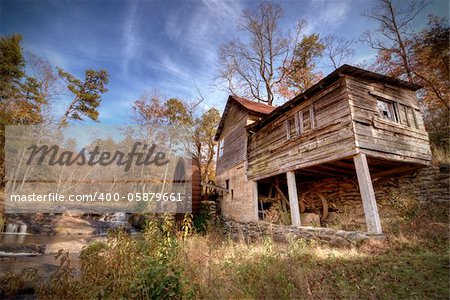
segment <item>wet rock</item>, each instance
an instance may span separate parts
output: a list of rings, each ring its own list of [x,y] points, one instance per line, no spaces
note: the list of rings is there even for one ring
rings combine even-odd
[[[43,254],[45,251],[45,246],[43,245],[27,245],[5,244],[1,244],[0,247],[0,256],[25,256],[29,255],[30,256]]]
[[[45,254],[53,254],[58,253],[61,249],[65,252],[74,253],[79,253],[86,244],[87,246],[88,240],[86,239],[82,239],[80,240],[76,240],[59,242],[47,244],[45,248]]]
[[[63,215],[55,217],[54,222],[54,231],[56,234],[69,235],[91,235],[96,233],[96,229],[89,221],[78,218]]]

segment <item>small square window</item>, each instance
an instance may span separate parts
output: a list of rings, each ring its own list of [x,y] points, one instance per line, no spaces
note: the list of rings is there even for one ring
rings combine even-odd
[[[397,115],[395,109],[394,103],[392,102],[379,99],[378,98],[377,105],[378,109],[380,113],[383,118],[394,122],[398,122]]]

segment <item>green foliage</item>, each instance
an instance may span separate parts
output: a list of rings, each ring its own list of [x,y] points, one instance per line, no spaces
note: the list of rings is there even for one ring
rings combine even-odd
[[[181,234],[183,239],[185,240],[191,235],[192,235],[194,228],[193,222],[193,218],[192,214],[185,213],[182,222]]]
[[[0,124],[32,124],[42,121],[41,110],[41,105],[48,103],[39,92],[40,84],[37,79],[26,75],[25,70],[25,62],[21,48],[22,36],[14,35],[0,38],[0,112]]]
[[[208,230],[209,219],[209,215],[208,211],[204,209],[204,206],[202,206],[202,208],[200,211],[200,213],[196,214],[193,219],[193,225],[196,233],[202,234],[206,234]]]
[[[24,69],[25,65],[21,47],[22,36],[15,34],[9,37],[1,37],[0,42],[0,79],[1,77],[0,86],[0,99],[8,98],[12,95],[17,94],[19,90],[20,81],[25,75]]]
[[[24,292],[28,292],[28,293],[32,292],[31,286],[27,286],[27,282],[35,282],[36,280],[37,270],[31,267],[24,269],[18,273],[12,270],[8,270],[4,272],[0,276],[0,296],[2,299],[7,298],[13,298]]]
[[[193,126],[193,120],[185,104],[180,100],[175,98],[171,98],[165,102],[165,111],[164,113],[167,119],[168,124],[172,124],[184,126]]]
[[[106,242],[96,242],[84,248],[80,256],[80,273],[75,277],[68,253],[61,252],[55,257],[61,261],[59,269],[53,274],[48,282],[44,282],[37,291],[39,296],[45,298],[56,298],[65,299],[80,298],[84,299],[101,298],[142,298],[147,299],[180,298],[184,292],[183,265],[178,260],[179,248],[175,230],[176,224],[173,215],[165,214],[163,221],[151,220],[144,231],[142,239],[134,239],[121,229],[110,233]]]
[[[62,125],[66,124],[68,120],[82,121],[84,116],[96,122],[99,114],[97,109],[101,102],[101,95],[108,91],[106,87],[109,81],[109,74],[104,70],[100,70],[98,71],[90,69],[85,71],[85,77],[84,81],[79,79],[59,68],[58,69],[59,76],[67,83],[67,88],[74,96],[73,100],[64,114],[60,121]]]

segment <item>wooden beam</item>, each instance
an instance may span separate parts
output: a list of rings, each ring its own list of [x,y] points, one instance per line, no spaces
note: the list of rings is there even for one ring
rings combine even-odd
[[[381,222],[379,217],[376,200],[369,169],[367,161],[366,155],[362,153],[358,153],[354,158],[355,167],[357,175],[364,210],[367,228],[367,232],[374,234],[382,234]]]
[[[301,224],[299,206],[297,190],[295,175],[295,173],[291,171],[290,171],[286,173],[287,176],[288,190],[290,206],[291,218],[293,227],[294,226],[300,226]]]
[[[228,189],[227,189],[223,187],[208,183],[201,183],[202,186],[208,187],[216,190],[219,191],[226,193],[229,193]]]
[[[309,168],[299,170],[306,174],[308,173],[322,177],[333,177],[337,175],[335,174],[337,173],[328,171],[320,170],[319,170],[318,166],[317,166]]]
[[[414,170],[415,170],[419,167],[415,166],[402,166],[400,167],[392,168],[374,173],[372,177],[375,178],[387,176],[398,173],[402,173],[407,172]]]
[[[354,175],[355,173],[353,168],[352,170],[336,167],[331,166],[333,165],[320,165],[315,168],[331,171],[336,175],[343,175],[341,174],[350,175]]]
[[[279,187],[278,184],[275,187],[277,192],[278,192],[282,200],[283,201],[284,201],[287,206],[290,206],[289,200],[287,199],[282,191]]]
[[[334,162],[333,163],[333,164],[341,167],[347,169],[352,170],[354,169],[354,165],[350,163],[347,163],[343,161],[336,161]]]
[[[253,199],[254,207],[255,221],[259,220],[259,216],[258,211],[259,213],[258,204],[258,183],[257,181],[253,181]],[[262,208],[262,203],[261,206]]]

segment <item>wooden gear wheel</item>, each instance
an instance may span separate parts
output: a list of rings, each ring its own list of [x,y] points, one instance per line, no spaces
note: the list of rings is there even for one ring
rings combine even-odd
[[[319,211],[321,216],[321,220],[325,220],[328,216],[328,204],[326,199],[322,193],[314,191],[308,191],[310,192],[303,193],[300,198],[300,207],[301,213],[304,213],[307,209],[311,211]]]

